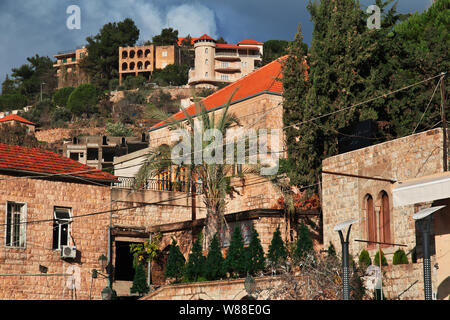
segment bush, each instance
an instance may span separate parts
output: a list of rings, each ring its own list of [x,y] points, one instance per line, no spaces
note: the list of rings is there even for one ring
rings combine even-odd
[[[202,245],[201,243],[202,239],[202,235],[200,234],[195,242],[194,242],[191,253],[189,254],[188,261],[186,266],[185,275],[189,281],[198,281],[199,277],[203,277],[205,269],[205,258],[202,253]]]
[[[380,250],[381,252],[381,260],[382,266],[387,266],[388,264],[386,259],[382,250]],[[377,250],[377,252],[374,259],[374,265],[380,266],[379,265],[379,253]]]
[[[154,71],[151,80],[152,82],[157,84],[160,86],[179,86],[186,85],[188,81],[189,66],[183,65],[170,64],[163,69],[158,69]]]
[[[294,258],[299,259],[303,258],[304,257],[309,253],[313,251],[313,243],[308,229],[306,225],[302,222],[299,229],[299,233],[298,237],[297,244],[294,254]]]
[[[359,266],[362,268],[366,268],[372,264],[372,262],[368,251],[364,249],[360,252],[359,259]]]
[[[122,83],[122,84],[125,89],[126,90],[130,90],[134,89],[143,88],[145,83],[147,82],[147,79],[141,75],[137,75],[139,76],[130,76],[125,79]]]
[[[169,278],[175,278],[177,283],[181,279],[184,273],[185,263],[185,259],[179,248],[174,238],[169,250],[169,255],[165,272],[165,276]]]
[[[68,98],[67,107],[73,114],[78,115],[82,115],[83,113],[90,114],[97,112],[97,104],[99,100],[99,93],[96,87],[91,84],[82,84],[73,91]]]
[[[330,240],[330,244],[327,250],[327,253],[329,257],[336,257],[336,251],[334,246],[332,242]]]
[[[71,94],[75,89],[74,87],[64,87],[66,88],[62,88],[55,91],[52,97],[53,103],[57,106],[62,107],[66,107],[69,97]]]
[[[54,124],[57,122],[67,122],[71,121],[72,117],[72,113],[68,110],[65,108],[63,108],[59,107],[61,108],[56,108],[51,114],[52,123]]]
[[[273,237],[269,246],[269,251],[267,257],[274,267],[276,267],[285,262],[287,257],[287,250],[281,237],[281,233],[279,227],[279,225],[273,235]]]
[[[27,104],[27,99],[24,95],[20,94],[2,94],[4,95],[0,95],[0,111],[5,111],[16,110],[24,108]]]
[[[130,289],[130,293],[137,293],[141,296],[148,293],[149,291],[149,285],[148,287],[145,271],[143,265],[139,263],[136,268],[135,276],[134,277],[132,286]]]
[[[230,275],[239,276],[244,276],[246,273],[246,260],[244,248],[244,243],[243,239],[240,225],[237,223],[232,235],[230,244],[225,261],[225,267],[226,271],[230,273]]]
[[[133,136],[133,130],[121,122],[120,121],[115,123],[109,122],[106,125],[106,129],[107,133],[111,136],[122,137],[126,137]]]
[[[398,249],[394,254],[393,259],[393,265],[406,264],[410,263],[408,261],[408,259],[406,254],[403,249]]]
[[[212,239],[210,243],[209,250],[205,263],[205,275],[206,279],[211,281],[219,279],[223,277],[225,273],[224,270],[224,259],[221,251],[219,239],[216,233]]]

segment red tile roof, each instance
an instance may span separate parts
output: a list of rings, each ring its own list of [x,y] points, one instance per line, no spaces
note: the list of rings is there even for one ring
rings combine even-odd
[[[246,44],[255,45],[262,45],[265,43],[252,39],[245,39],[237,43],[239,44],[243,44],[248,45]]]
[[[258,69],[244,77],[215,92],[202,100],[207,110],[223,107],[228,101],[233,91],[237,89],[231,102],[232,104],[262,93],[282,94],[283,90],[281,79],[282,77],[282,64],[287,56],[284,56]],[[196,105],[192,104],[184,110],[191,115],[196,115]],[[185,115],[182,110],[171,117],[176,120],[181,120],[185,119]],[[165,122],[160,122],[149,129],[152,131],[165,125]]]
[[[196,42],[198,40],[210,40],[215,41],[215,39],[211,38],[209,35],[205,34],[203,35],[197,39],[196,38]]]
[[[0,117],[0,122],[13,121],[21,122],[27,124],[34,125],[36,124],[23,118],[15,114],[11,114],[1,118]]]
[[[259,47],[245,46],[241,46],[233,44],[216,44],[216,48],[219,49],[245,49],[256,50],[260,50],[260,48]]]
[[[17,170],[35,173],[60,175],[63,174],[70,174],[68,176],[78,177],[91,180],[113,181],[117,181],[118,178],[108,173],[80,163],[79,162],[62,156],[53,152],[37,148],[9,145],[0,143],[0,170]]]

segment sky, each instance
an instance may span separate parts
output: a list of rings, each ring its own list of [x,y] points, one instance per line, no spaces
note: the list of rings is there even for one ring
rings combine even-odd
[[[151,40],[153,36],[159,34],[163,28],[172,27],[178,30],[180,35],[200,36],[206,33],[214,38],[222,37],[229,43],[236,43],[243,39],[249,38],[264,41],[275,39],[284,40],[293,40],[299,23],[301,24],[305,42],[310,45],[313,27],[306,7],[309,0],[102,0],[0,0],[0,83],[4,80],[7,74],[11,74],[11,69],[27,63],[26,58],[36,55],[53,57],[58,52],[70,50],[86,44],[86,37],[96,35],[105,23],[122,21],[126,18],[132,18],[140,30],[140,42]],[[398,0],[398,13],[424,12],[431,4],[432,0]],[[66,12],[70,5],[77,5],[80,9],[80,29],[69,29],[66,23],[71,14]],[[376,0],[359,0],[363,9],[369,5],[374,4]]]

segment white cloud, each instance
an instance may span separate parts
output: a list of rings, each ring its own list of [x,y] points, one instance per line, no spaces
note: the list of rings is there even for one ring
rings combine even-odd
[[[167,13],[167,26],[172,27],[178,30],[180,36],[185,36],[189,34],[194,37],[198,37],[206,33],[212,37],[217,37],[217,26],[214,11],[201,4],[184,4],[182,5],[170,8]]]

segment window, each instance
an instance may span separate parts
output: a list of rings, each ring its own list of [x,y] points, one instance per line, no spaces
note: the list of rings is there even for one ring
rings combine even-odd
[[[389,198],[388,194],[384,191],[382,191],[381,194],[380,223],[380,241],[389,243],[391,242],[390,221],[390,209]]]
[[[372,241],[377,241],[376,219],[376,216],[374,208],[374,204],[372,196],[368,194],[365,199],[366,219],[367,223],[367,239],[365,240]],[[368,248],[372,248],[376,245],[373,243],[368,243]]]
[[[208,59],[205,60],[205,65],[208,65],[209,63]]]
[[[221,62],[221,67],[223,68],[227,68],[229,66],[229,62]]]
[[[205,77],[208,77],[209,76],[208,72],[205,72]]]
[[[69,235],[69,225],[72,221],[71,212],[70,208],[56,207],[54,208],[53,227],[53,249],[56,250],[61,249],[61,245],[62,246],[68,245]]]
[[[205,48],[205,54],[208,54],[208,48]]]
[[[162,55],[163,57],[167,57],[167,51],[162,51]]]
[[[227,75],[221,75],[221,80],[229,80],[229,76]]]
[[[25,248],[26,238],[26,204],[22,203],[11,202],[7,202],[6,227],[6,234],[5,245],[8,247],[12,247]]]

